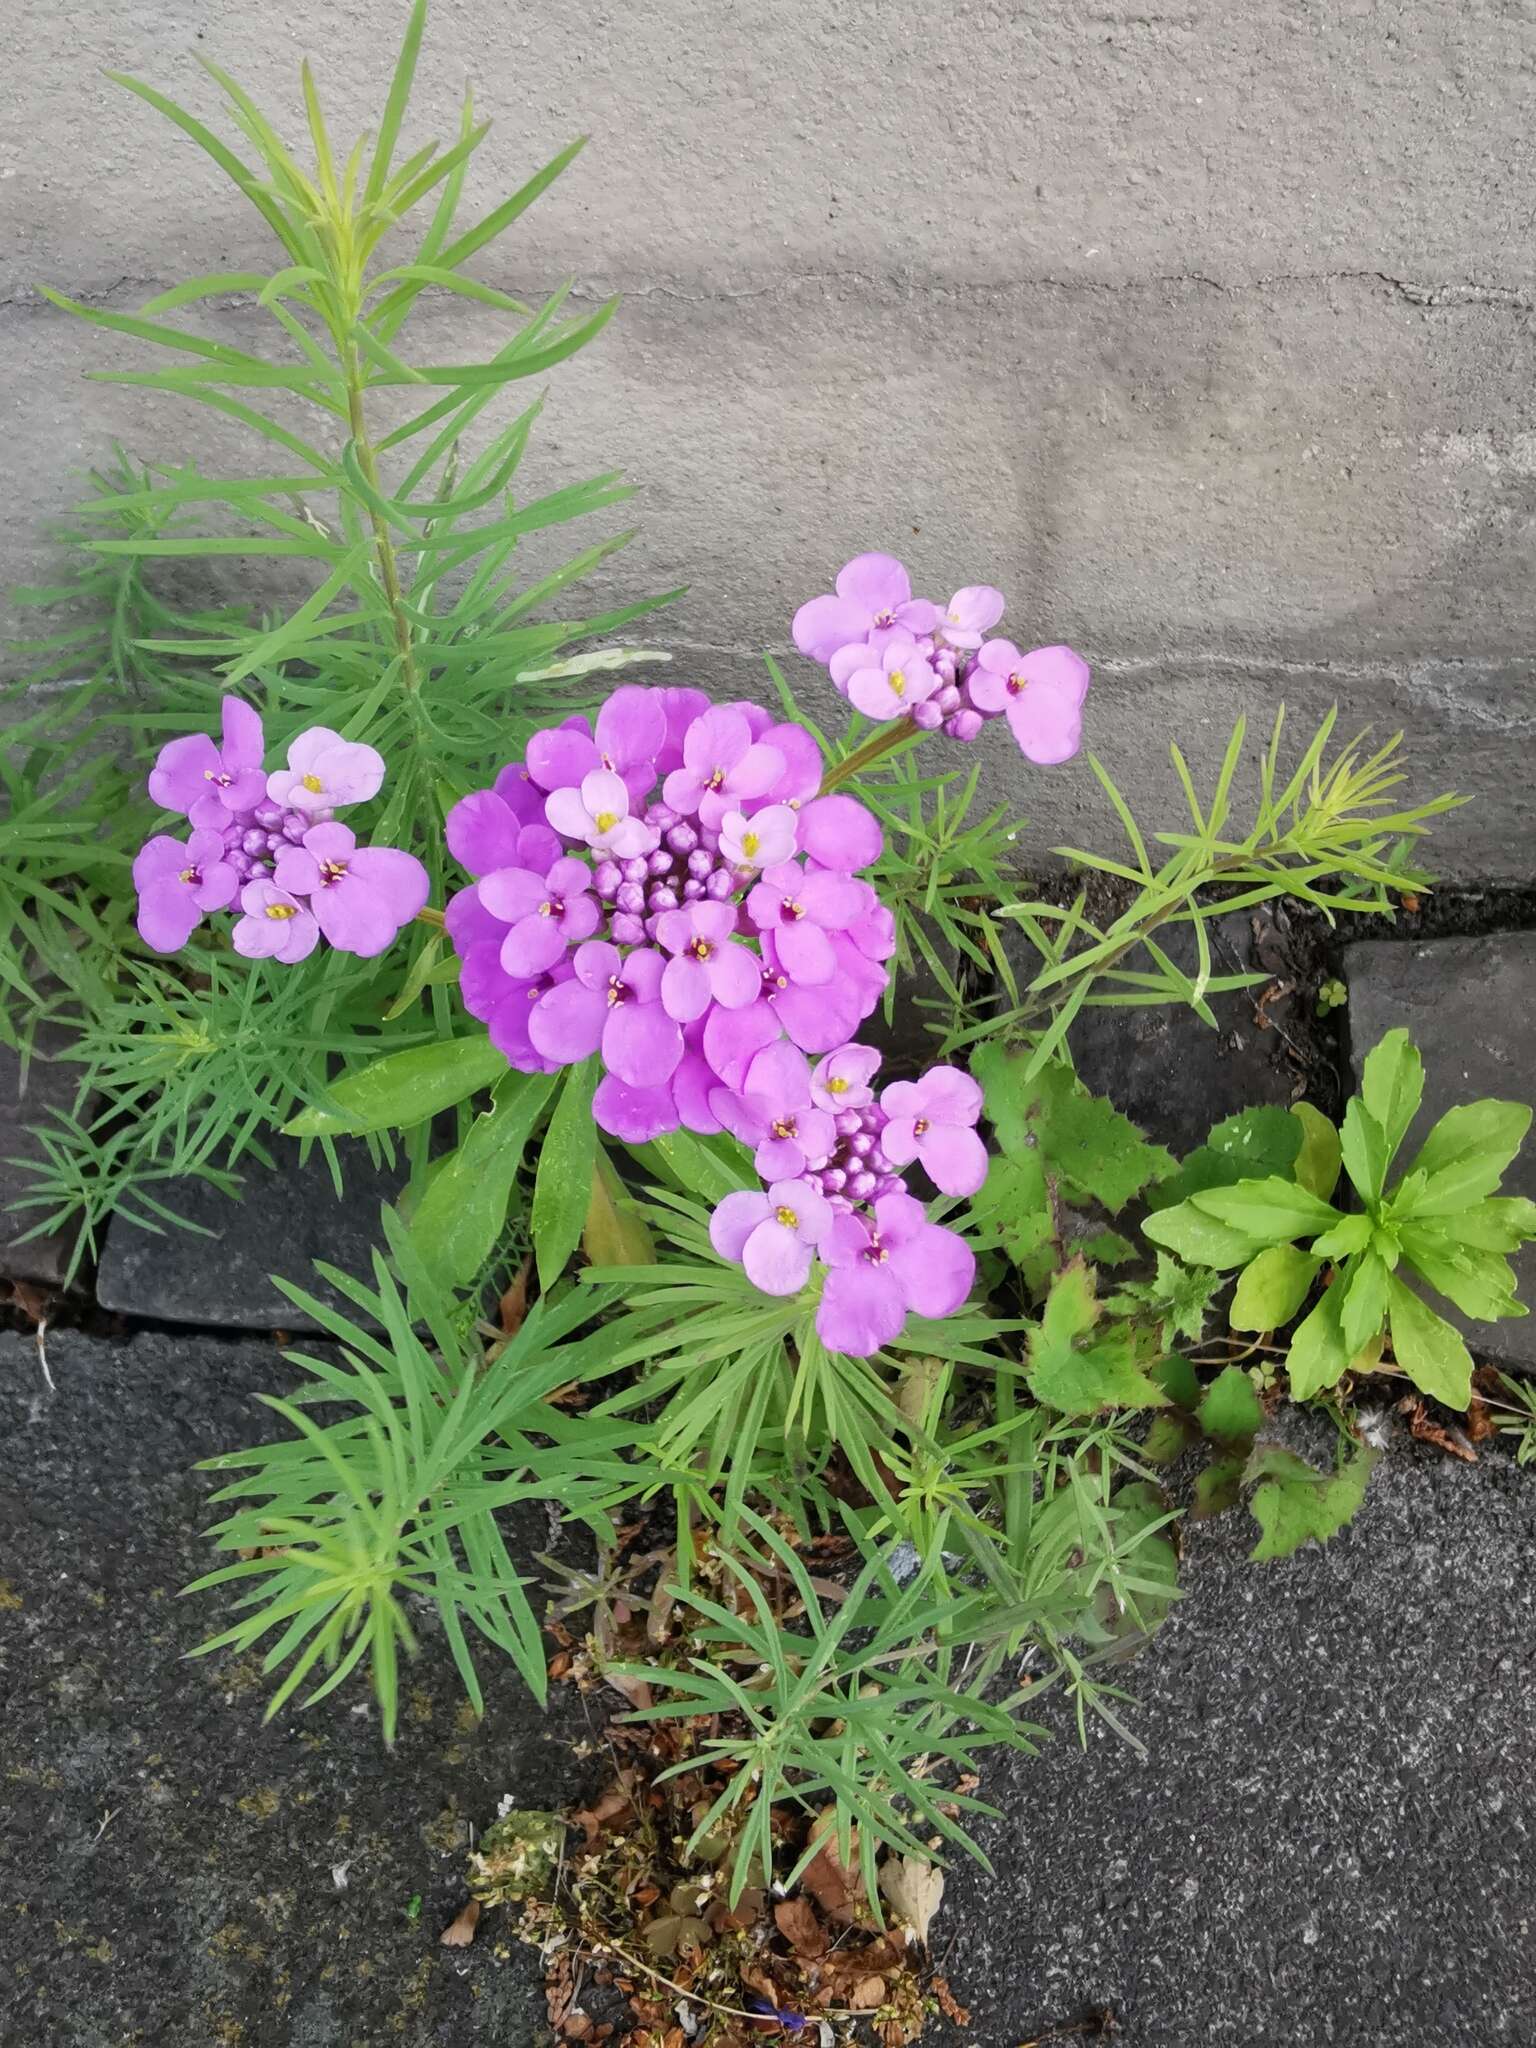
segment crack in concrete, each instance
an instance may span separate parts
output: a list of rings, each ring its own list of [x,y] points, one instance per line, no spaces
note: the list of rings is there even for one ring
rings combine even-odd
[[[627,300],[666,298],[688,304],[735,304],[815,286],[835,285],[911,295],[1001,297],[1034,291],[1111,296],[1180,288],[1235,297],[1271,291],[1342,285],[1383,288],[1408,305],[1427,310],[1495,309],[1519,313],[1536,312],[1536,298],[1523,288],[1477,280],[1428,282],[1370,269],[1280,272],[1229,281],[1196,271],[1161,272],[1114,280],[1040,274],[1005,280],[919,279],[907,274],[832,269],[793,273],[739,289],[690,290],[670,282],[600,284],[595,278],[576,284],[569,297],[584,304],[617,294]],[[110,309],[125,292],[137,303],[168,288],[163,280],[124,274],[104,285],[79,288],[71,295],[90,309]],[[0,295],[0,312],[18,308],[31,314],[50,305],[35,286],[23,285]],[[231,293],[202,303],[226,309],[253,304],[253,294]],[[524,286],[521,295],[536,299],[549,294],[555,286]],[[431,289],[422,296],[440,304],[452,295]]]

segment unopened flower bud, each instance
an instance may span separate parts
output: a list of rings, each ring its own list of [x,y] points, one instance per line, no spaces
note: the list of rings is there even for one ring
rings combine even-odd
[[[611,859],[598,862],[593,870],[593,887],[603,901],[611,901],[623,880],[619,863]]]
[[[728,870],[716,869],[705,881],[706,894],[711,900],[726,901],[735,893],[735,879]]]
[[[698,834],[695,828],[686,822],[680,822],[667,831],[665,837],[666,845],[675,855],[686,856],[690,854],[698,847],[699,841]]]
[[[645,882],[649,873],[646,856],[636,856],[621,862],[621,873],[624,882],[629,884]]]
[[[609,935],[614,943],[624,945],[641,943],[645,937],[644,922],[640,916],[622,911],[611,916]]]
[[[687,859],[687,868],[690,875],[704,881],[714,872],[716,863],[712,854],[701,847],[689,852]]]
[[[683,883],[681,892],[683,900],[689,902],[701,900],[705,895],[705,882],[699,878],[690,876]]]
[[[650,890],[647,900],[649,910],[654,913],[678,909],[680,900],[677,891],[667,884],[657,884]]]
[[[645,892],[640,880],[625,880],[618,889],[614,899],[617,910],[623,913],[635,915],[641,912],[645,906]]]

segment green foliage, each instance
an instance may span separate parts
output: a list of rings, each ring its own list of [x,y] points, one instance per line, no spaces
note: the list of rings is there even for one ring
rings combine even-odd
[[[1279,1330],[1299,1312],[1319,1274],[1333,1267],[1327,1290],[1292,1335],[1287,1367],[1292,1395],[1302,1400],[1377,1362],[1385,1339],[1398,1366],[1421,1391],[1457,1409],[1470,1400],[1472,1360],[1461,1337],[1403,1278],[1404,1268],[1467,1316],[1490,1320],[1524,1314],[1507,1256],[1536,1234],[1536,1204],[1495,1193],[1529,1126],[1532,1111],[1522,1105],[1488,1100],[1454,1109],[1439,1120],[1403,1174],[1388,1188],[1390,1168],[1419,1110],[1423,1088],[1422,1063],[1405,1030],[1388,1032],[1364,1061],[1360,1094],[1350,1100],[1337,1139],[1329,1140],[1315,1111],[1307,1113],[1302,1161],[1310,1185],[1275,1174],[1192,1191],[1185,1200],[1148,1218],[1145,1234],[1184,1259],[1220,1270],[1242,1269],[1229,1317],[1235,1329]],[[1362,1209],[1348,1214],[1329,1203],[1340,1161]]]
[[[1246,721],[1237,722],[1210,796],[1202,801],[1178,746],[1169,749],[1190,811],[1191,829],[1149,836],[1167,854],[1156,862],[1126,800],[1097,759],[1088,759],[1126,834],[1129,854],[1122,861],[1064,846],[1061,856],[1133,890],[1125,909],[1102,925],[1089,913],[1086,889],[1066,907],[1039,900],[1004,903],[996,914],[1014,921],[1042,963],[1031,978],[1006,973],[1000,1011],[951,1035],[952,1046],[991,1036],[1032,1037],[1034,1065],[1056,1056],[1083,1005],[1135,1006],[1167,1002],[1189,1005],[1214,1029],[1209,995],[1262,982],[1264,976],[1215,973],[1209,926],[1214,919],[1286,895],[1314,905],[1332,920],[1337,912],[1388,912],[1399,893],[1428,886],[1428,878],[1410,863],[1411,848],[1433,819],[1462,800],[1450,795],[1406,807],[1399,802],[1398,736],[1369,754],[1360,739],[1329,755],[1337,713],[1329,712],[1287,776],[1282,770],[1283,708],[1257,764],[1258,797],[1245,824],[1234,817],[1234,798],[1247,740]],[[1168,925],[1189,929],[1196,957],[1193,974],[1179,967],[1155,934]]]
[[[518,751],[528,732],[579,705],[586,677],[661,656],[649,649],[591,645],[653,608],[649,601],[594,616],[569,615],[569,592],[630,537],[612,533],[522,576],[518,550],[529,539],[604,513],[629,494],[611,473],[529,497],[515,495],[543,395],[502,420],[495,410],[597,336],[615,307],[573,308],[569,285],[533,309],[474,275],[504,236],[578,153],[575,142],[479,218],[460,218],[468,168],[490,135],[469,104],[450,144],[402,145],[426,13],[418,0],[375,134],[347,144],[331,136],[307,65],[302,80],[307,145],[295,151],[236,81],[207,66],[226,97],[230,141],[148,83],[119,79],[240,190],[272,238],[267,268],[187,279],[132,314],[53,300],[122,346],[106,378],[214,411],[243,431],[257,456],[256,473],[211,478],[190,467],[117,458],[95,474],[67,539],[75,564],[59,586],[26,594],[60,621],[29,644],[3,771],[8,815],[0,834],[0,1035],[25,1044],[43,1016],[62,1015],[78,1030],[100,1114],[53,1132],[32,1190],[37,1210],[76,1228],[82,1255],[111,1209],[186,1171],[227,1177],[254,1142],[203,1081],[238,1036],[242,1115],[259,1098],[269,1128],[293,1121],[310,1137],[402,1127],[394,1113],[344,1119],[348,1070],[454,1030],[448,983],[458,971],[437,933],[423,938],[402,990],[395,959],[361,960],[323,950],[280,974],[195,942],[190,958],[145,964],[131,926],[130,858],[156,821],[141,791],[147,766],[168,736],[217,724],[219,697],[233,687],[257,703],[272,751],[317,722],[377,747],[390,766],[385,793],[355,820],[362,834],[408,848],[426,864],[440,902],[449,879],[441,828],[446,807]],[[146,1094],[111,1080],[147,976],[215,1053],[169,1065],[155,1091],[165,1110],[140,1122]],[[204,577],[261,559],[292,579],[290,608],[270,617],[231,604],[189,608],[159,594],[162,571]],[[482,362],[422,360],[411,342],[427,295],[469,301],[502,330]],[[301,1052],[276,1028],[259,1041],[243,1027],[250,1006],[274,1003],[277,980],[304,1021]],[[220,308],[245,297],[257,326],[235,346]],[[407,1145],[414,1197],[425,1187],[425,1137]],[[477,1034],[480,1081],[488,1088],[503,1068]]]
[[[1309,1541],[1325,1542],[1351,1520],[1360,1507],[1378,1453],[1364,1444],[1343,1447],[1333,1473],[1323,1472],[1290,1451],[1274,1445],[1256,1447],[1243,1473],[1244,1482],[1254,1487],[1249,1506],[1263,1533],[1251,1556],[1258,1561],[1290,1556]]]
[[[540,1699],[546,1677],[539,1626],[497,1520],[498,1511],[530,1498],[559,1498],[570,1506],[578,1482],[589,1484],[601,1461],[601,1434],[572,1443],[544,1398],[565,1376],[573,1348],[562,1344],[591,1311],[581,1297],[539,1306],[488,1361],[463,1341],[452,1301],[433,1281],[403,1226],[385,1211],[390,1263],[375,1254],[373,1287],[324,1266],[318,1269],[359,1313],[351,1316],[284,1282],[285,1292],[343,1347],[341,1365],[315,1355],[292,1354],[316,1384],[295,1399],[266,1398],[296,1434],[274,1445],[209,1460],[207,1470],[239,1473],[214,1498],[239,1504],[211,1531],[218,1550],[245,1554],[187,1590],[240,1584],[236,1622],[200,1647],[245,1652],[265,1643],[264,1674],[283,1673],[268,1707],[269,1718],[307,1682],[314,1702],[366,1663],[392,1739],[397,1717],[399,1659],[416,1648],[407,1602],[419,1596],[436,1609],[470,1699],[483,1706],[470,1629],[506,1653]],[[321,1401],[341,1419],[320,1423],[308,1410]]]

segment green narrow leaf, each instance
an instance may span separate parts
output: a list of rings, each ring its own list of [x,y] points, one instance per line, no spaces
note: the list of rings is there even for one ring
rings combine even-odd
[[[282,1127],[285,1135],[303,1138],[361,1134],[393,1128],[409,1129],[500,1080],[506,1072],[506,1058],[483,1035],[405,1049],[352,1072],[330,1086],[326,1106],[307,1109]]]
[[[597,1134],[590,1107],[600,1071],[596,1055],[566,1070],[561,1089],[538,1159],[530,1222],[541,1290],[548,1292],[578,1246],[589,1207]]]
[[[395,67],[364,192],[365,201],[371,203],[377,200],[385,185],[411,91],[426,20],[426,0],[415,0]]]

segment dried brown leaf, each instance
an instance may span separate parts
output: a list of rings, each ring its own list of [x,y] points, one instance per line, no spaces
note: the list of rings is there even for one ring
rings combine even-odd
[[[498,1309],[499,1327],[504,1337],[511,1338],[518,1333],[526,1317],[533,1263],[531,1254],[524,1262],[510,1285],[500,1298]]]
[[[826,1932],[808,1900],[803,1897],[783,1899],[775,1905],[773,1915],[778,1931],[791,1945],[800,1959],[815,1959],[825,1955],[828,1945]]]
[[[849,1994],[849,2004],[854,2010],[873,2011],[884,2003],[886,1995],[885,1979],[876,1975],[870,1975],[858,1980]]]
[[[943,1899],[945,1884],[943,1871],[925,1860],[906,1855],[899,1857],[892,1855],[882,1864],[879,1875],[879,1887],[903,1924],[910,1929],[916,1942],[926,1946],[931,1923]]]

